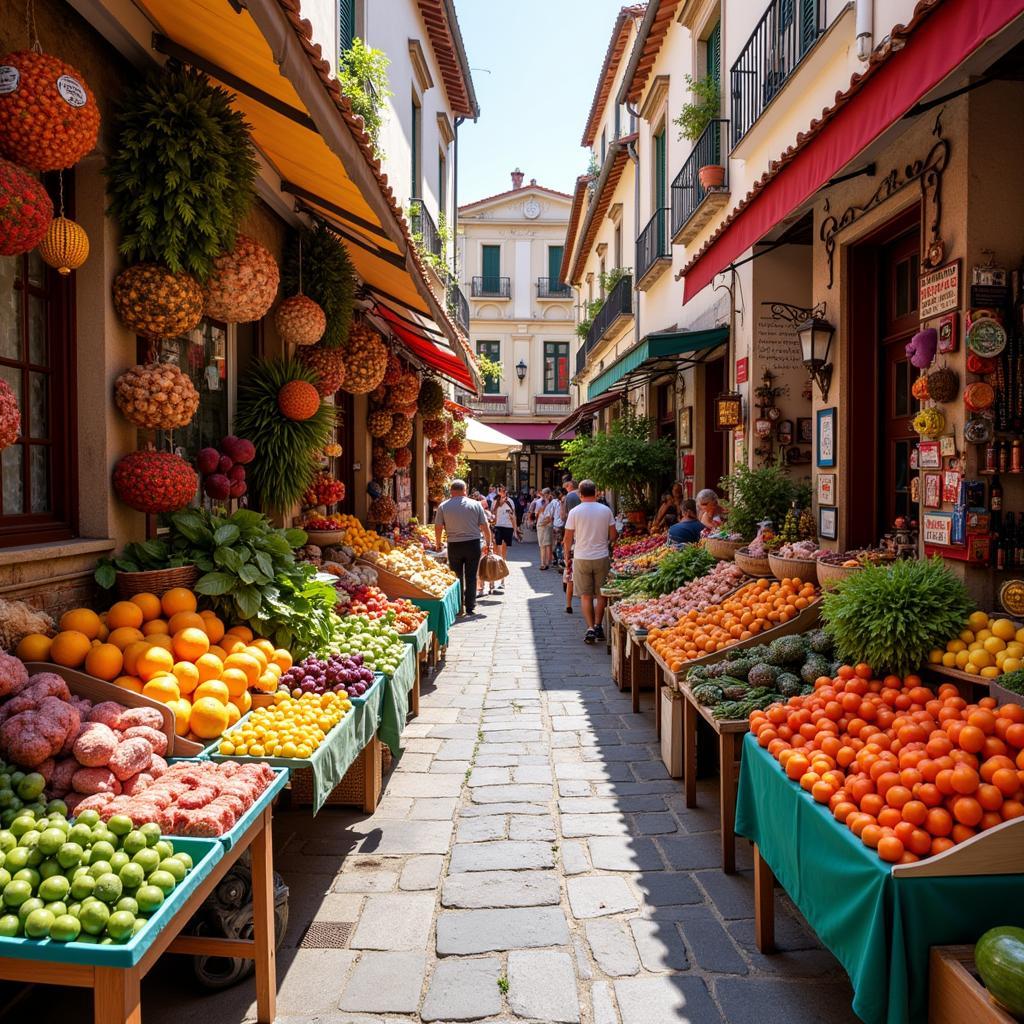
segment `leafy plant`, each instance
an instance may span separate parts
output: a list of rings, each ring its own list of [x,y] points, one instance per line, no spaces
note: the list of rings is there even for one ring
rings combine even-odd
[[[126,544],[119,555],[112,558],[100,558],[93,576],[98,584],[105,589],[110,589],[116,584],[116,572],[138,572],[180,567],[193,564],[191,559],[184,551],[176,550],[159,538],[142,542]]]
[[[417,201],[410,204],[406,215],[412,226],[411,234],[418,253],[423,263],[432,269],[439,278],[446,280],[451,276],[447,263],[447,254],[451,246],[452,234],[445,213],[440,214],[436,229],[440,252],[436,253],[427,245],[422,230],[421,203]]]
[[[747,539],[753,538],[761,521],[767,519],[772,521],[776,528],[781,528],[787,512],[795,500],[800,507],[806,507],[810,500],[809,485],[804,481],[796,482],[786,474],[781,456],[778,460],[753,470],[743,461],[738,461],[732,474],[722,478],[720,485],[728,493],[728,529]]]
[[[490,359],[485,355],[477,353],[475,357],[480,374],[483,379],[488,382],[500,382],[503,375],[503,364],[499,361]]]
[[[932,648],[942,647],[962,630],[972,606],[964,583],[946,568],[940,557],[927,560],[899,560],[889,566],[868,566],[840,581],[835,588],[824,595],[822,609],[825,632],[833,639],[837,657],[849,663],[866,662],[876,673],[891,672],[903,675],[924,665]]]
[[[244,116],[231,105],[232,95],[193,69],[167,66],[131,92],[120,108],[114,122],[115,147],[106,164],[109,213],[117,219],[122,233],[120,252],[130,260],[158,262],[176,273],[185,271],[205,281],[216,257],[233,247],[238,224],[251,205],[257,171],[255,151]]]
[[[349,99],[353,112],[362,118],[366,132],[371,136],[377,158],[383,157],[378,145],[380,132],[383,122],[382,111],[388,98],[394,94],[390,91],[387,72],[390,61],[383,51],[367,46],[363,40],[355,37],[350,48],[340,55],[337,81],[341,92]]]
[[[327,327],[321,343],[326,348],[337,348],[347,343],[353,318],[357,287],[356,275],[347,251],[338,237],[328,229],[318,223],[313,229],[291,233],[287,242],[282,270],[282,281],[286,295],[304,293],[322,307],[327,319]]]
[[[323,402],[311,418],[300,422],[286,418],[277,406],[278,394],[287,382],[299,380],[315,383],[316,374],[294,359],[280,359],[256,362],[239,386],[234,426],[235,433],[252,441],[256,448],[257,456],[247,469],[247,481],[263,507],[286,510],[297,504],[311,482],[317,467],[317,455],[331,439],[335,420],[334,407]]]
[[[685,81],[693,97],[693,102],[684,104],[679,115],[672,122],[679,127],[679,138],[695,142],[700,138],[710,122],[718,116],[720,111],[719,83],[709,75],[697,80],[686,74]]]
[[[628,413],[612,422],[610,432],[600,432],[591,436],[579,436],[561,445],[565,456],[562,463],[577,480],[589,478],[601,488],[612,489],[641,508],[645,506],[649,482],[672,472],[675,462],[674,444],[667,438],[655,439],[652,435],[653,421]]]
[[[606,272],[602,272],[599,276],[599,283],[603,296],[586,302],[586,315],[576,324],[576,333],[580,338],[585,340],[596,317],[602,309],[609,294],[622,279],[632,273],[632,267],[619,267]]]
[[[705,548],[690,544],[665,556],[654,571],[623,582],[621,588],[626,595],[639,595],[651,597],[669,593],[706,574],[716,564],[716,560]]]

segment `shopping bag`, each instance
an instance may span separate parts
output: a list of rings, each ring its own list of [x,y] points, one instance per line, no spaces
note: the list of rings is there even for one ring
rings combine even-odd
[[[478,578],[483,581],[492,583],[502,579],[509,575],[508,567],[504,559],[497,554],[487,553],[481,557],[478,569]]]

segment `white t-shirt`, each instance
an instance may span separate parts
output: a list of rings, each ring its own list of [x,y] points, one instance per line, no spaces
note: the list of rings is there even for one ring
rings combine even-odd
[[[510,498],[506,498],[503,502],[499,499],[495,507],[496,526],[501,527],[509,527],[514,528],[516,524],[516,520],[513,502]]]
[[[572,530],[574,537],[573,558],[580,560],[599,560],[609,556],[609,527],[614,525],[614,516],[607,506],[595,501],[582,502],[570,510],[565,525],[566,530]]]
[[[538,525],[553,525],[555,516],[555,511],[558,507],[558,503],[554,501],[550,501],[545,505],[543,505],[538,514]]]

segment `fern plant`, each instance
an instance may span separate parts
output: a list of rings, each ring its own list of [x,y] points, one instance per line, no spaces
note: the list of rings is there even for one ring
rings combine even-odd
[[[299,503],[317,468],[318,454],[331,439],[335,421],[334,406],[322,402],[312,418],[301,421],[289,420],[280,411],[277,402],[279,392],[290,381],[305,381],[315,385],[316,374],[293,358],[258,361],[249,371],[239,387],[234,429],[237,434],[252,441],[256,448],[256,458],[247,470],[247,481],[263,507],[285,512]]]
[[[948,640],[964,629],[971,605],[968,593],[962,581],[946,568],[940,557],[927,560],[900,560],[889,566],[867,566],[841,580],[835,588],[824,595],[822,609],[825,630],[833,640],[837,656],[850,664],[863,662],[871,666],[877,676],[888,671],[904,675],[926,663],[932,648],[943,648]]]
[[[252,203],[258,162],[244,115],[231,107],[232,94],[212,84],[205,75],[192,69],[169,66],[151,76],[127,96],[114,119],[115,146],[105,166],[110,213],[118,221],[123,236],[119,251],[131,262],[159,262],[175,273],[188,272],[201,281],[208,277],[215,258],[234,246],[237,227]]]
[[[356,275],[347,251],[336,235],[318,222],[312,230],[302,230],[291,234],[287,240],[282,271],[282,281],[286,294],[295,294],[301,291],[319,304],[327,317],[327,327],[321,343],[325,348],[338,348],[347,344],[353,317],[357,286]]]

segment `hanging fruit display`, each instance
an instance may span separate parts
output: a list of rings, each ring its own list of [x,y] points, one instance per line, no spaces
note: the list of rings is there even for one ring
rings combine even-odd
[[[432,439],[439,439],[444,438],[446,433],[444,420],[437,418],[429,418],[422,421],[422,431],[425,437]]]
[[[411,404],[416,405],[420,390],[420,377],[415,371],[404,371],[399,377],[396,382],[392,384],[389,393],[389,403],[395,407],[407,406]]]
[[[401,378],[403,374],[403,366],[397,355],[393,352],[389,352],[388,356],[387,367],[383,378],[382,383],[390,387],[397,383]]]
[[[410,403],[399,407],[395,410],[411,422],[414,419],[418,413],[418,405],[416,401]]]
[[[344,500],[346,491],[344,483],[325,472],[319,472],[314,477],[302,496],[302,503],[307,506],[328,506],[336,504]]]
[[[937,437],[945,430],[945,418],[941,410],[934,407],[928,407],[918,412],[913,421],[913,428],[919,435],[929,437]]]
[[[296,350],[296,356],[299,362],[315,373],[317,390],[322,397],[330,397],[340,389],[345,380],[347,371],[344,350],[328,348],[321,343],[313,346],[302,347]]]
[[[262,506],[286,511],[297,504],[317,471],[320,454],[332,439],[335,421],[335,407],[321,401],[314,385],[315,373],[294,359],[278,359],[256,362],[239,385],[234,428],[237,435],[251,440],[256,447],[256,458],[247,468],[247,479],[250,489]],[[292,384],[305,384],[305,388],[291,389],[285,402],[290,407],[292,394],[303,406],[302,412],[313,411],[306,419],[288,419],[279,405],[279,397]]]
[[[347,251],[338,236],[317,222],[313,229],[292,233],[287,241],[282,269],[282,283],[287,294],[308,296],[322,308],[326,319],[326,328],[321,340],[326,348],[335,348],[346,345],[352,323],[357,287],[357,279]]]
[[[388,351],[381,336],[364,318],[353,323],[350,331],[349,344],[346,353],[346,378],[343,389],[352,394],[368,394],[378,387],[387,369]]]
[[[944,403],[952,401],[958,393],[959,381],[957,374],[948,367],[942,367],[927,376],[927,386],[928,396],[934,401]]]
[[[72,66],[52,55],[31,50],[8,53],[0,59],[0,83],[0,154],[36,171],[51,171],[72,167],[96,146],[100,116],[93,94],[81,74]]]
[[[320,305],[307,296],[300,294],[283,300],[278,306],[275,312],[275,325],[282,342],[286,345],[303,346],[313,346],[323,337],[327,324],[326,314]]]
[[[276,297],[280,278],[278,266],[273,256],[265,246],[245,235],[238,235],[233,249],[223,253],[214,260],[212,272],[204,284],[204,315],[228,323],[246,323],[261,319],[270,309]]]
[[[413,436],[413,424],[401,414],[391,414],[391,427],[383,438],[384,442],[389,448],[396,449],[409,444]]]
[[[453,436],[447,440],[447,449],[448,453],[454,456],[458,456],[462,452],[464,445],[463,439],[457,436]]]
[[[443,455],[441,464],[447,477],[451,477],[454,473],[456,469],[457,463],[455,456],[451,455]]]
[[[338,457],[342,455],[343,450],[341,444],[336,442],[332,442],[325,445],[323,449],[323,455],[326,457]]]
[[[413,454],[411,449],[407,447],[401,447],[395,451],[393,457],[397,468],[402,469],[409,468],[413,460]]]
[[[367,419],[367,432],[371,437],[378,438],[384,437],[389,431],[392,425],[392,414],[388,411],[384,409],[376,409],[369,413]]]
[[[245,466],[255,460],[256,450],[251,441],[229,434],[220,443],[219,448],[209,447],[200,450],[197,457],[197,464],[204,493],[212,499],[222,501],[231,498],[240,498],[247,492],[247,486]]]
[[[113,282],[113,299],[115,311],[123,324],[135,333],[154,338],[168,338],[182,335],[196,327],[203,316],[203,298],[202,289],[197,280],[187,273],[174,273],[165,267],[154,264],[140,264],[121,271]]]
[[[65,217],[61,216],[53,219],[38,247],[39,255],[45,263],[54,268],[62,275],[66,275],[82,266],[88,258],[90,247],[88,235],[78,223]]]
[[[370,506],[370,518],[380,525],[389,525],[396,519],[398,510],[394,500],[390,497],[386,495],[381,495],[372,502]]]
[[[434,419],[440,416],[444,409],[444,390],[439,380],[429,377],[421,382],[418,398],[418,410],[426,418]]]
[[[277,405],[282,414],[288,419],[295,421],[302,421],[309,420],[317,411],[321,404],[320,396],[315,386],[307,381],[293,380],[285,384],[277,394]]]
[[[920,402],[928,401],[929,395],[929,379],[926,374],[922,374],[914,380],[911,389],[913,397]]]
[[[397,468],[396,460],[386,449],[378,448],[374,450],[372,462],[372,474],[374,479],[383,481],[393,476]]]
[[[6,449],[16,442],[20,434],[21,424],[20,410],[17,399],[7,382],[0,378],[0,450]]]
[[[53,218],[53,204],[43,185],[33,176],[9,161],[0,159],[0,255],[7,256],[19,255],[30,251],[43,240]]]
[[[205,282],[219,257],[234,249],[239,222],[251,207],[258,165],[249,127],[242,113],[232,106],[233,94],[211,83],[202,72],[170,62],[125,96],[114,123],[114,146],[106,165],[109,210],[119,223],[122,232],[121,253],[130,261],[161,263],[174,273],[187,272]],[[159,183],[159,187],[140,187],[140,183]]]
[[[157,514],[177,511],[188,505],[195,496],[199,482],[197,474],[185,460],[173,453],[150,450],[133,451],[121,458],[116,465],[113,474],[113,486],[118,498],[132,509],[149,514]]]
[[[187,426],[193,419],[199,404],[199,395],[190,378],[175,365],[167,363],[150,363],[135,366],[121,374],[115,382],[114,396],[117,407],[130,422],[141,428],[171,430]]]

